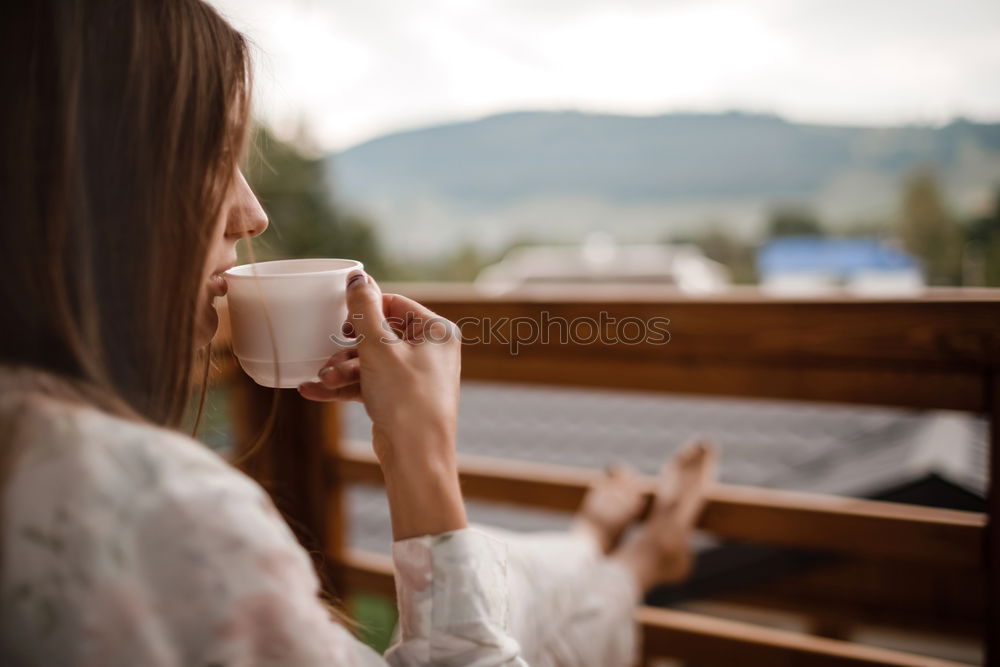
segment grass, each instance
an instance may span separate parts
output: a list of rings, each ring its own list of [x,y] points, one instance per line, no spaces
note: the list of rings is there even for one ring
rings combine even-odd
[[[383,596],[368,594],[357,594],[349,596],[347,603],[348,614],[358,622],[357,635],[365,643],[380,654],[384,653],[391,644],[397,620],[397,610],[393,601]]]

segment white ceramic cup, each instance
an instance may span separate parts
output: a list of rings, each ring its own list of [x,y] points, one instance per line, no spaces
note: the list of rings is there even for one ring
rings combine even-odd
[[[232,349],[242,368],[254,381],[263,386],[289,388],[317,378],[317,373],[328,358],[340,349],[353,346],[342,334],[342,326],[347,318],[346,295],[346,280],[352,270],[364,268],[359,261],[344,259],[292,259],[241,265],[226,271],[228,309],[232,334]]]

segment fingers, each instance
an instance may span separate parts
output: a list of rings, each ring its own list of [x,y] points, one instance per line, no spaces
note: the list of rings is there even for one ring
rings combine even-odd
[[[348,319],[344,326],[346,335],[359,338],[359,344],[382,340],[391,331],[401,338],[413,341],[426,338],[438,342],[460,337],[456,326],[447,319],[438,315],[418,302],[398,294],[382,294],[375,280],[359,271],[351,274],[348,279],[347,297]]]
[[[388,293],[383,295],[383,305],[385,309],[385,317],[395,319],[406,320],[409,313],[411,319],[414,317],[424,320],[428,320],[439,316],[435,313],[421,304],[409,298],[399,294]]]
[[[325,388],[334,389],[349,385],[358,383],[360,380],[360,361],[357,357],[339,360],[322,368],[318,374],[321,383]]]
[[[337,351],[318,372],[319,380],[305,383],[299,386],[300,394],[309,399],[321,401],[348,400],[360,400],[360,361],[357,357],[357,350],[353,348]]]
[[[306,382],[298,386],[299,393],[305,398],[310,400],[322,402],[341,401],[361,401],[360,384],[356,383],[336,388],[330,388],[325,386],[320,382]]]
[[[346,296],[348,315],[347,321],[351,324],[355,334],[359,339],[359,345],[372,345],[387,333],[383,308],[383,301],[380,290],[375,282],[362,271],[358,270],[352,272],[348,277]]]
[[[353,347],[341,349],[330,357],[317,371],[317,375],[322,383],[329,388],[335,388],[360,381],[360,364],[357,349]]]
[[[383,305],[386,318],[392,328],[404,339],[413,341],[425,339],[435,342],[443,342],[452,338],[459,338],[457,327],[453,323],[417,302],[399,294],[383,294]]]
[[[360,299],[357,310],[349,306],[349,316],[343,327],[343,334],[350,338],[377,330],[383,338],[391,331],[401,339],[412,341],[427,339],[437,342],[443,342],[452,338],[459,339],[460,335],[456,326],[448,320],[415,301],[402,295],[390,293],[381,293],[374,279],[367,275],[368,284],[381,294],[381,319],[375,318],[379,327],[371,328],[372,318],[368,317],[362,309]],[[354,325],[360,320],[366,320],[367,327]]]
[[[401,320],[398,316],[393,315],[392,304],[395,298],[400,295],[382,293],[383,312],[386,317],[386,321],[388,325],[396,335],[402,338],[406,338],[406,326],[405,321]]]
[[[349,348],[344,348],[339,350],[328,358],[321,368],[325,368],[353,358],[358,358],[357,348],[351,347]]]

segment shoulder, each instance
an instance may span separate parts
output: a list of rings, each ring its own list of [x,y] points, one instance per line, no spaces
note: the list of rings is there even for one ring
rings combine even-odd
[[[18,562],[6,562],[8,574],[24,563],[40,563],[29,554],[42,552],[57,539],[88,567],[104,567],[108,558],[126,557],[153,544],[216,543],[225,536],[242,535],[258,543],[297,544],[263,488],[207,447],[180,432],[122,419],[91,408],[40,397],[33,397],[22,403],[15,439],[19,455],[3,487],[3,510],[4,550]],[[111,554],[100,545],[117,545],[118,554]]]
[[[4,488],[2,597],[7,640],[26,647],[43,641],[49,647],[83,647],[82,637],[96,637],[113,656],[143,656],[132,664],[224,664],[273,649],[293,659],[280,664],[316,664],[310,658],[326,658],[355,648],[343,629],[333,626],[317,598],[319,584],[309,559],[261,487],[207,448],[180,433],[119,419],[94,410],[40,400],[25,406],[17,438],[30,441]],[[48,655],[53,665],[83,656]]]
[[[255,483],[202,444],[176,431],[119,418],[96,409],[38,396],[30,396],[21,401],[16,438],[19,455],[8,480],[8,502],[14,502],[17,514],[27,509],[22,501],[53,503],[59,500],[80,502],[93,495],[133,506],[153,503],[161,496],[182,496],[191,491],[202,493],[213,489],[259,497],[263,492]]]
[[[5,575],[33,566],[64,553],[72,554],[77,563],[96,568],[108,566],[107,559],[124,558],[162,538],[179,544],[213,528],[225,527],[230,533],[241,529],[284,542],[291,534],[261,487],[211,450],[181,433],[108,415],[96,409],[33,395],[20,403],[13,449],[18,453],[2,489]]]

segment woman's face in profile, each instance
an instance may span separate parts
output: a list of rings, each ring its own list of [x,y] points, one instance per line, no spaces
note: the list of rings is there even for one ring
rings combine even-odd
[[[216,221],[206,264],[203,270],[196,338],[196,346],[201,347],[208,344],[217,331],[219,320],[214,305],[215,298],[225,295],[227,287],[221,273],[234,266],[237,260],[235,245],[241,238],[258,236],[267,228],[268,218],[242,173],[238,171],[232,187],[223,205],[220,218]]]

